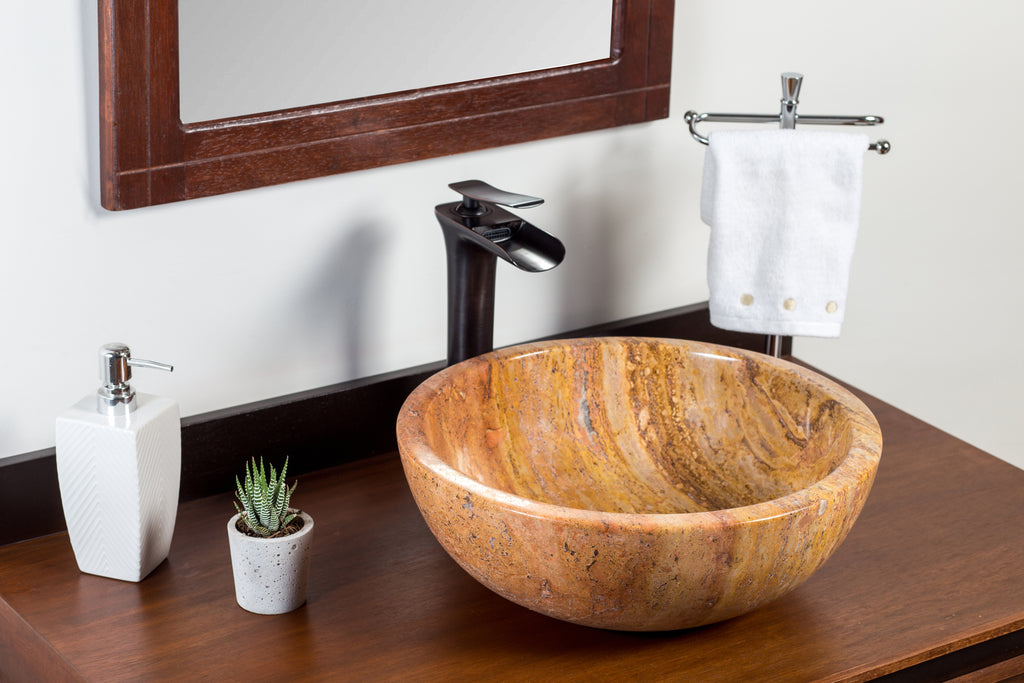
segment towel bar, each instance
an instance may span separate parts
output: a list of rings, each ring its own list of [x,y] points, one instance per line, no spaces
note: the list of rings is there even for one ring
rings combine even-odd
[[[705,122],[764,123],[778,122],[781,129],[794,129],[797,123],[806,124],[870,126],[885,123],[881,116],[809,116],[799,115],[795,112],[804,75],[794,72],[785,72],[781,74],[782,94],[780,113],[775,115],[719,113],[706,113],[700,114],[692,110],[685,112],[684,119],[688,125],[690,134],[698,142],[704,145],[709,145],[709,139],[699,134],[695,128],[698,123]],[[781,357],[782,339],[779,335],[768,335],[766,339],[766,353],[775,357]],[[883,155],[889,153],[891,145],[886,139],[868,144],[868,149]]]
[[[879,116],[868,115],[864,116],[815,116],[797,115],[796,110],[797,100],[803,77],[801,73],[787,72],[782,74],[783,99],[780,114],[768,114],[698,113],[692,110],[685,113],[684,118],[694,139],[704,145],[709,144],[709,140],[696,131],[696,125],[702,122],[766,123],[779,123],[781,128],[792,129],[798,124],[873,126],[884,123],[884,119]],[[884,155],[891,151],[891,145],[886,139],[869,144],[868,149]]]
[[[766,123],[774,122],[781,123],[781,115],[706,113],[699,114],[691,110],[684,113],[684,119],[688,123],[690,132],[694,139],[706,146],[710,141],[696,130],[696,124],[703,122]],[[811,116],[795,115],[796,123],[805,124],[866,126],[882,124],[885,120],[881,117],[871,115],[863,116]],[[886,140],[880,140],[869,144],[868,149],[881,154],[887,154],[891,149],[891,144]]]

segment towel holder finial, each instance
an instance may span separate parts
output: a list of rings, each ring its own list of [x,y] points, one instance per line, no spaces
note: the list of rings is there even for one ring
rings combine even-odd
[[[799,93],[804,76],[800,73],[794,72],[783,72],[781,75],[783,98],[783,103],[798,103]]]
[[[780,116],[779,114],[780,126],[783,129],[794,129],[796,124],[796,107],[798,103],[799,93],[802,83],[803,75],[795,72],[783,72],[781,76],[782,94]]]

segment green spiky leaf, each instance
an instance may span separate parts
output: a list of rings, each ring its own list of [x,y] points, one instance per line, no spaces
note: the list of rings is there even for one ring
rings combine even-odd
[[[261,457],[258,467],[254,458],[251,464],[246,463],[244,483],[236,477],[236,495],[239,501],[234,504],[236,509],[250,530],[261,536],[271,536],[294,519],[298,515],[289,512],[291,496],[296,487],[297,483],[288,488],[285,481],[288,462],[287,457],[279,475],[271,463],[269,470],[269,478]]]

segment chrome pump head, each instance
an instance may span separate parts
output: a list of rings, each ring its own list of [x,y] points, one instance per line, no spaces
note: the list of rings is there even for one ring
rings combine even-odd
[[[126,415],[136,408],[136,395],[129,382],[132,376],[131,367],[144,367],[172,372],[174,366],[153,361],[131,358],[130,348],[122,343],[109,343],[99,348],[100,376],[103,383],[97,393],[97,408],[99,412],[113,417]]]

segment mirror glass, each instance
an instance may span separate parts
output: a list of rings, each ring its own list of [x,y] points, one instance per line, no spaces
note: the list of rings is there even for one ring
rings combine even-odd
[[[445,0],[439,7],[438,2],[306,0],[285,3],[280,0],[178,0],[180,92],[181,121],[196,122],[357,98],[595,61],[610,58],[613,0],[517,0],[513,2],[482,2],[478,0]]]

